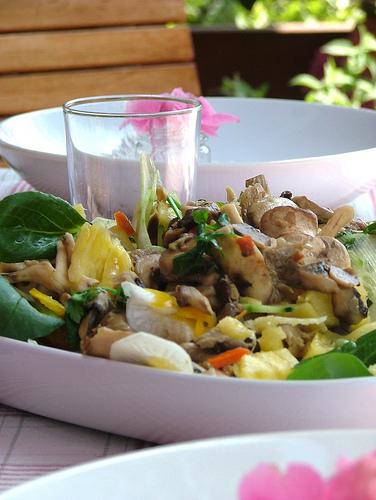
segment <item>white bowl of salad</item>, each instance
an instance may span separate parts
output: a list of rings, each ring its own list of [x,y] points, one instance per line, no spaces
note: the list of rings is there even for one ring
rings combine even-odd
[[[140,165],[144,188],[132,220],[119,210],[112,219],[85,220],[84,208],[40,192],[18,193],[0,201],[0,320],[1,328],[0,399],[7,404],[83,425],[160,442],[256,431],[370,426],[376,417],[375,224],[359,220],[349,205],[330,210],[305,197],[285,189],[280,197],[273,194],[263,174],[249,179],[240,195],[229,187],[221,202],[202,199],[183,205],[157,182],[158,172],[149,158],[144,157]]]

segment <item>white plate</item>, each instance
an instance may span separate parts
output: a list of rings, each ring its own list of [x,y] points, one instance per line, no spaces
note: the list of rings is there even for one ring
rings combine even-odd
[[[1,496],[1,500],[56,500],[79,499],[101,500],[105,499],[118,500],[147,500],[151,499],[176,500],[210,500],[217,499],[236,500],[239,482],[244,475],[260,463],[272,463],[284,469],[288,464],[297,462],[311,465],[327,477],[334,471],[336,463],[342,458],[356,459],[366,453],[376,450],[376,430],[362,431],[346,431],[272,434],[211,440],[176,446],[165,447],[116,457],[65,470],[26,484],[7,492]]]
[[[212,163],[199,165],[198,196],[210,199],[223,199],[223,189],[231,184],[237,192],[243,187],[245,179],[260,173],[266,174],[273,191],[277,193],[287,189],[292,190],[297,194],[304,194],[327,206],[337,206],[376,186],[376,111],[359,110],[284,100],[231,98],[209,98],[218,112],[229,112],[240,116],[240,124],[224,125],[220,130],[218,137],[211,139]],[[0,154],[36,188],[68,198],[68,187],[65,151],[65,140],[62,109],[54,108],[15,116],[0,123]],[[128,199],[129,209],[135,204],[138,191],[138,180],[136,176],[119,188],[119,199]]]
[[[374,427],[376,420],[376,377],[313,381],[256,381],[198,375],[187,375],[86,356],[0,337],[0,401],[4,404],[53,418],[80,425],[159,443],[164,443],[218,436],[273,431],[336,428],[361,428]]]

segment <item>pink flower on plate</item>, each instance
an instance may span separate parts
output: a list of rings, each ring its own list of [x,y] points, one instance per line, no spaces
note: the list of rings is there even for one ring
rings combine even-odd
[[[286,472],[282,473],[273,465],[262,464],[254,469],[243,478],[239,487],[239,500],[376,500],[376,451],[362,457],[358,460],[352,461],[341,461],[338,465],[337,470],[331,478],[327,479],[322,478],[311,466],[295,464],[289,466]]]
[[[197,97],[190,93],[185,92],[180,88],[174,88],[170,94],[172,97],[181,98],[185,98],[196,99],[200,102],[202,106],[201,115],[201,132],[207,135],[213,136],[217,135],[218,128],[223,124],[228,123],[237,123],[240,121],[239,117],[231,114],[223,113],[217,113],[207,100],[203,96]]]
[[[325,482],[317,472],[311,466],[294,464],[289,466],[285,474],[283,474],[274,466],[264,464],[257,467],[243,478],[239,490],[239,500],[323,500],[325,491]]]
[[[376,451],[354,461],[341,461],[338,466],[337,471],[333,477],[328,480],[328,494],[325,500],[376,500]]]
[[[225,123],[239,123],[239,117],[231,114],[221,113],[217,113],[214,109],[204,97],[195,97],[193,94],[185,92],[180,88],[175,88],[170,93],[160,94],[164,97],[174,97],[178,99],[196,99],[202,104],[201,117],[201,132],[207,135],[215,136],[220,126]],[[187,108],[186,103],[159,100],[156,96],[155,101],[150,99],[130,101],[127,105],[126,113],[135,114],[153,114],[161,112],[173,111]],[[137,130],[144,133],[150,132],[154,127],[163,126],[166,121],[162,118],[131,118],[124,121],[123,126],[130,122]]]

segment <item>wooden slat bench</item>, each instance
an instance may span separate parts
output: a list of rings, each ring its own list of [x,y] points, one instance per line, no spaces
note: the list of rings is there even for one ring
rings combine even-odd
[[[132,93],[158,93],[168,91],[177,86],[196,94],[201,93],[195,64],[190,31],[184,24],[185,18],[183,0],[0,0],[0,116],[4,116],[45,107],[58,106],[70,99],[92,95]]]

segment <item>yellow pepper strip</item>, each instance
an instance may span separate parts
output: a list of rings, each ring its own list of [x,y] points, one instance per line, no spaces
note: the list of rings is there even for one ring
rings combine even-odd
[[[51,297],[41,292],[35,288],[34,288],[29,291],[29,292],[31,296],[38,300],[41,304],[54,313],[62,318],[65,314],[65,309],[63,305],[59,302]]]
[[[199,336],[215,326],[217,320],[212,315],[205,313],[196,308],[189,306],[184,307],[178,307],[178,308],[174,316],[179,319],[190,320],[195,320],[195,336]]]

